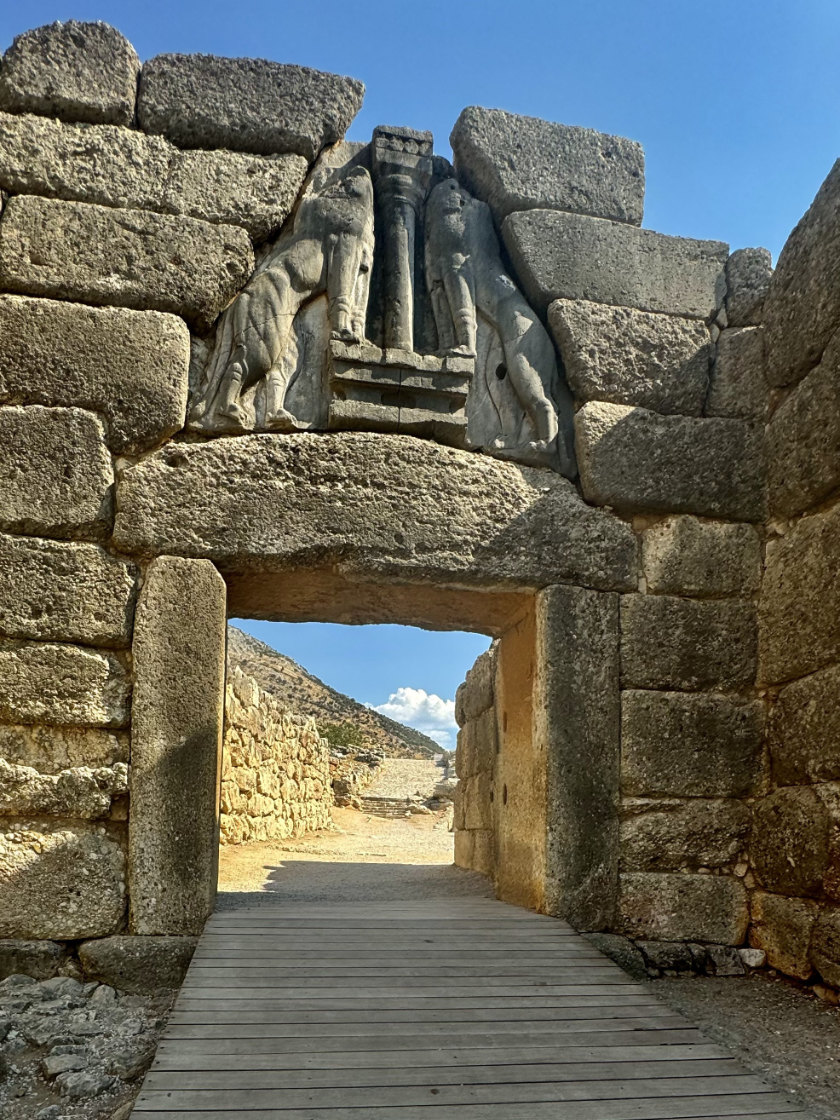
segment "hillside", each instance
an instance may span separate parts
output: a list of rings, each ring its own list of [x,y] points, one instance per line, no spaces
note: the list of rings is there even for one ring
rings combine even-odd
[[[430,757],[441,751],[440,746],[429,737],[372,710],[327,685],[291,659],[235,627],[228,626],[228,667],[236,666],[256,679],[260,686],[301,714],[314,716],[322,734],[334,741],[341,741],[343,730],[355,738],[352,728],[358,728],[361,743],[348,743],[380,749],[390,757]]]

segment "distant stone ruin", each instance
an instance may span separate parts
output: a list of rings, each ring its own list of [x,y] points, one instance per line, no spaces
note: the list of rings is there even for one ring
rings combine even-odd
[[[563,917],[645,968],[731,970],[762,962],[825,991],[840,986],[840,385],[840,165],[833,169],[772,270],[766,251],[673,237],[641,228],[645,165],[639,144],[584,129],[470,107],[453,128],[454,165],[435,155],[430,134],[382,126],[365,145],[343,141],[364,96],[359,81],[272,62],[165,54],[142,65],[123,36],[101,23],[41,27],[14,40],[0,66],[0,966],[45,974],[92,960],[184,961],[215,900],[227,617],[394,623],[481,631],[498,640],[460,695],[458,862],[493,875],[499,897]]]

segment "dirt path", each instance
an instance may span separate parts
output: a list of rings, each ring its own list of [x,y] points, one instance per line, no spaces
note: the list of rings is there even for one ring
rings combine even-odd
[[[435,787],[443,775],[443,771],[432,760],[386,759],[372,783],[364,792],[367,797],[410,798],[417,797],[423,801],[432,797]]]

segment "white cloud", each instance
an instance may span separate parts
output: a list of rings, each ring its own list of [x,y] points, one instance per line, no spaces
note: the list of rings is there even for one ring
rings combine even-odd
[[[399,688],[389,696],[388,701],[379,705],[371,705],[374,710],[388,717],[425,733],[446,749],[454,749],[457,727],[454,714],[455,703],[453,699],[444,699],[435,694],[429,694],[425,690],[406,686]]]

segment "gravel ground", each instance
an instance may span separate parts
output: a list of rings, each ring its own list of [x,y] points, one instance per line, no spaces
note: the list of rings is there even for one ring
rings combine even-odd
[[[417,797],[425,801],[432,797],[436,785],[442,779],[444,771],[430,760],[386,759],[371,784],[363,793],[368,797],[385,797],[392,798]]]

